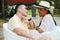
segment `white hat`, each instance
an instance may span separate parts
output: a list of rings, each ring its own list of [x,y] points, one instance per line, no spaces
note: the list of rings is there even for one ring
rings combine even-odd
[[[39,6],[37,6],[35,7],[42,8],[40,7],[50,8],[50,3],[46,1],[40,1]]]

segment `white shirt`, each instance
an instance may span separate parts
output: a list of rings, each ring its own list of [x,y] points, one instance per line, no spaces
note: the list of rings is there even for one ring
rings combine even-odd
[[[46,32],[48,31],[52,31],[55,27],[55,24],[51,15],[49,14],[48,14],[44,16],[40,26],[41,29]]]
[[[8,24],[8,28],[11,30],[14,30],[15,28],[19,28],[23,30],[27,33],[29,34],[29,32],[28,27],[26,23],[25,24],[23,20],[23,23],[20,18],[16,15],[15,15],[9,20]]]

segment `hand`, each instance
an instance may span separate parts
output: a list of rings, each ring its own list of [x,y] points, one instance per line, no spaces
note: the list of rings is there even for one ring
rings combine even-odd
[[[28,20],[28,17],[23,16],[22,19],[23,20]]]
[[[22,21],[26,22],[24,23],[29,23],[28,19],[30,18],[26,17],[23,16],[22,19]]]
[[[38,25],[36,28],[36,30],[40,29]]]
[[[36,30],[40,33],[44,32],[43,31],[41,28],[37,27],[36,26]]]

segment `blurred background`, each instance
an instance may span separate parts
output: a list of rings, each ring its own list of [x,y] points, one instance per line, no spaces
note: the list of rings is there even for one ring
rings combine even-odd
[[[37,19],[38,20],[39,19],[38,14],[38,9],[34,7],[34,5],[38,5],[41,0],[0,0],[0,40],[4,40],[3,33],[3,23],[4,23],[8,22],[9,18],[10,18],[15,14],[14,11],[16,4],[25,4],[27,7],[28,11],[28,15],[33,18],[33,20]],[[49,9],[54,17],[56,21],[58,26],[60,26],[60,0],[44,0],[50,2],[51,6],[51,8]],[[35,21],[35,23],[36,23],[36,22]]]

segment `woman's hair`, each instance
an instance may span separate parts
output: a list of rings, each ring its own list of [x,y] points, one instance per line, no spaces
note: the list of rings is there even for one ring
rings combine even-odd
[[[49,10],[48,11],[48,15],[49,13],[52,17],[55,24],[56,26],[57,24],[53,16]]]

